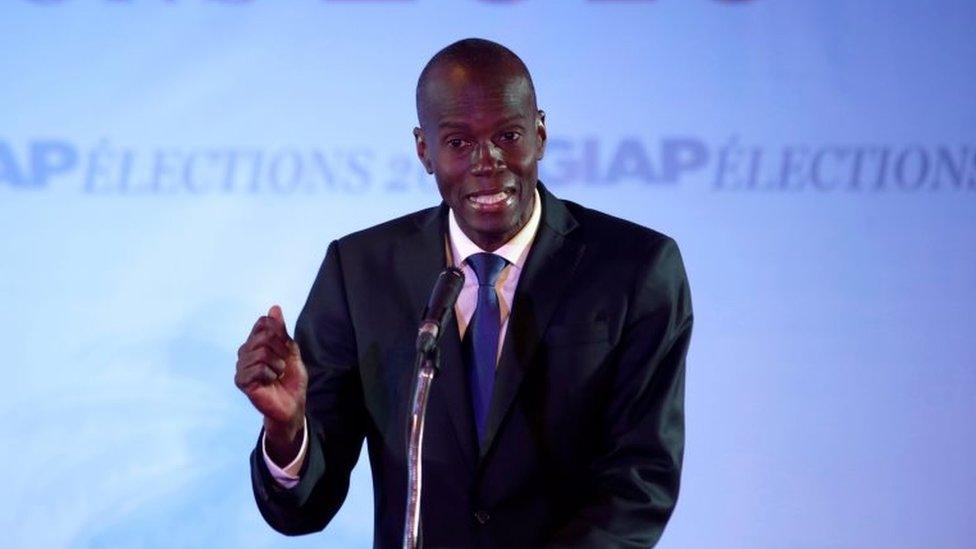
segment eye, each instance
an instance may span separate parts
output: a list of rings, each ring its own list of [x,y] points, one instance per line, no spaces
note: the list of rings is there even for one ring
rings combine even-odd
[[[500,133],[500,141],[508,143],[517,141],[520,137],[519,133],[515,131],[508,131]]]
[[[460,138],[451,138],[446,141],[447,147],[454,149],[458,149],[462,148],[465,144],[464,140]]]

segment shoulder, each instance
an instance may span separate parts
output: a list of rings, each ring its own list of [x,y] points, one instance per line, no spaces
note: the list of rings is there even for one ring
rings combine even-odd
[[[429,223],[436,222],[440,212],[441,207],[435,206],[410,213],[349,234],[339,239],[340,243],[351,245],[367,244],[376,241],[387,240],[391,238],[410,234],[420,230]]]
[[[677,252],[677,244],[671,236],[659,231],[619,217],[584,206],[572,201],[559,199],[578,224],[573,232],[575,237],[580,239],[589,248],[594,247],[601,251],[618,257],[622,260],[632,259],[636,260],[650,253],[655,255],[670,248]]]
[[[567,236],[580,242],[585,246],[583,271],[588,280],[612,281],[624,287],[631,288],[648,303],[661,303],[678,304],[690,314],[690,300],[687,275],[681,253],[675,239],[664,233],[618,217],[586,207],[572,201],[562,200],[562,204],[577,224]]]
[[[342,253],[352,253],[381,254],[390,252],[398,246],[402,245],[404,240],[417,235],[424,231],[439,230],[442,206],[436,206],[416,211],[349,234],[338,239],[335,244]]]

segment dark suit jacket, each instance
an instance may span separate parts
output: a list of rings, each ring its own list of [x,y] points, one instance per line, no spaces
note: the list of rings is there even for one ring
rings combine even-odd
[[[556,198],[540,185],[543,209],[540,226],[520,278],[499,363],[483,447],[477,444],[457,326],[452,314],[442,340],[442,367],[431,389],[423,451],[422,534],[425,547],[650,547],[658,540],[676,502],[684,442],[683,399],[685,362],[692,324],[691,295],[676,242],[661,233]],[[260,512],[272,527],[286,534],[302,534],[323,529],[342,505],[364,436],[367,441],[374,488],[374,546],[399,547],[402,538],[407,478],[405,457],[406,419],[414,365],[413,348],[416,330],[433,282],[445,265],[446,206],[442,204],[345,237],[331,244],[296,326],[295,335],[310,376],[307,415],[311,441],[298,486],[285,490],[273,480],[257,447],[251,457],[253,487]]]

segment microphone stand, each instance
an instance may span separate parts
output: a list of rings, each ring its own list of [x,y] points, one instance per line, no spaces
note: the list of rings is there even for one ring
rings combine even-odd
[[[417,354],[407,437],[408,488],[402,549],[416,549],[421,546],[420,513],[422,478],[422,449],[426,411],[431,384],[439,368],[438,337],[445,322],[453,308],[464,282],[464,272],[454,267],[449,267],[440,273],[434,285],[418,331],[416,343]]]
[[[422,479],[422,450],[426,409],[432,381],[439,367],[439,348],[434,346],[428,351],[418,350],[415,369],[416,373],[411,401],[407,450],[408,480],[408,487],[403,544],[403,549],[416,549],[421,546],[420,517],[420,510]]]

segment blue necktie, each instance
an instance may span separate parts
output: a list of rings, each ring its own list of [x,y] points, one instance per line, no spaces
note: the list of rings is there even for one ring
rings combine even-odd
[[[472,403],[479,443],[483,439],[486,421],[494,384],[500,327],[500,309],[495,284],[507,261],[500,256],[489,253],[478,253],[470,256],[466,260],[475,273],[479,283],[476,308],[467,330],[468,356],[468,372]]]

